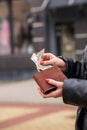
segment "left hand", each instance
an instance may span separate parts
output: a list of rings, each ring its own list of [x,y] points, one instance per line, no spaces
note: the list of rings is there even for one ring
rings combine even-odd
[[[62,97],[62,92],[63,86],[63,82],[52,80],[54,79],[46,79],[46,82],[53,85],[57,87],[57,89],[55,91],[51,92],[48,94],[43,94],[41,91],[40,87],[38,87],[38,90],[40,94],[43,98],[51,98],[51,97],[55,98]]]

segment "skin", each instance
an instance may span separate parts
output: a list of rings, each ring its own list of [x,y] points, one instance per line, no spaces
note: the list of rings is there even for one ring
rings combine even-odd
[[[65,71],[66,70],[66,66],[65,62],[61,59],[57,57],[51,53],[45,53],[42,58],[42,61],[39,63],[42,65],[49,65],[61,67],[59,68],[63,71]],[[40,94],[43,98],[55,98],[62,97],[63,86],[63,82],[56,81],[52,79],[46,79],[45,82],[46,82],[53,85],[57,87],[58,88],[54,91],[50,93],[45,95],[45,94],[42,93],[40,87],[38,87],[38,90]]]

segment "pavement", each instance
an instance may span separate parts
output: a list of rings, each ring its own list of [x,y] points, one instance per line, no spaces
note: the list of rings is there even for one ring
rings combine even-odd
[[[75,118],[76,112],[76,108],[68,106],[55,105],[51,105],[31,104],[0,104],[0,130],[49,130],[47,129],[54,130],[74,130]]]
[[[0,130],[41,130],[46,130],[50,129],[51,130],[74,130],[75,119],[76,115],[77,107],[70,106],[63,103],[62,98],[56,99],[51,98],[49,99],[43,99],[39,94],[37,90],[37,85],[35,81],[31,78],[29,80],[15,81],[0,81]]]
[[[29,80],[25,80],[13,81],[0,81],[0,102],[2,102],[6,103],[4,102],[8,103],[6,102],[11,103],[26,103],[33,104],[31,103],[36,104],[64,104],[62,100],[62,98],[56,99],[52,98],[48,99],[43,99],[39,94],[37,89],[37,85],[35,81],[31,78]]]

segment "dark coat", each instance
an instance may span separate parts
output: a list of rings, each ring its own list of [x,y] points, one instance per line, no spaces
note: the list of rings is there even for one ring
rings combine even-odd
[[[63,99],[64,103],[74,105],[79,107],[78,109],[76,123],[76,130],[87,130],[87,46],[84,51],[84,52],[83,56],[82,61],[75,61],[71,59],[66,58],[67,68],[66,72],[65,72],[68,78],[68,79],[64,81],[63,92]]]

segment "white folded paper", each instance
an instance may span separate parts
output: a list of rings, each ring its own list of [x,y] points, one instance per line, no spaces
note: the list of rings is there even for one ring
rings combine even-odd
[[[40,65],[41,60],[42,62],[42,57],[45,51],[45,49],[40,50],[39,52],[35,53],[32,54],[31,59],[35,64],[37,69],[39,72],[48,68],[53,67],[51,65],[43,66],[45,65]]]

